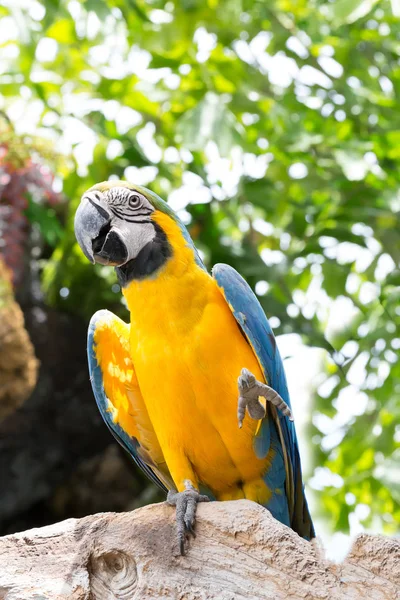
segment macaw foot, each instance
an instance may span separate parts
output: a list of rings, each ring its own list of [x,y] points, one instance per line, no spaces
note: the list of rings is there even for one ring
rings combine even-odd
[[[181,555],[185,555],[185,541],[190,534],[195,538],[195,533],[194,528],[197,503],[202,502],[208,502],[209,498],[205,495],[201,495],[193,486],[189,481],[185,482],[186,490],[182,492],[169,491],[167,497],[167,502],[169,505],[176,506],[176,526],[178,543]]]
[[[266,414],[266,410],[259,400],[260,395],[261,396],[278,408],[285,415],[292,421],[294,421],[290,408],[278,393],[269,386],[256,380],[255,376],[248,370],[243,368],[238,379],[239,396],[237,413],[239,428],[241,428],[244,420],[246,407],[251,418],[258,420],[263,418]]]

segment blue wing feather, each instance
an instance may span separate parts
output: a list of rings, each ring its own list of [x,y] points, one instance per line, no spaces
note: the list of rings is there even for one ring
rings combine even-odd
[[[102,371],[96,357],[94,336],[98,320],[102,317],[103,311],[99,311],[92,316],[88,330],[87,349],[90,379],[96,402],[103,419],[110,431],[123,448],[128,452],[134,461],[154,483],[167,493],[167,489],[154,472],[149,465],[146,464],[139,454],[140,450],[140,445],[137,439],[130,436],[123,430],[121,426],[113,421],[111,408],[109,400],[106,395],[104,388]]]
[[[265,481],[273,493],[267,507],[277,519],[290,526],[302,536],[308,538],[314,537],[315,533],[309,513],[303,487],[297,438],[294,423],[278,410],[268,405],[268,418],[264,420],[254,441],[255,454],[260,458],[265,457],[271,447],[275,450],[271,467],[265,476]],[[248,284],[232,267],[222,264],[214,265],[212,273],[216,281],[257,358],[269,385],[278,392],[287,404],[291,406],[283,364],[272,329],[259,302]]]

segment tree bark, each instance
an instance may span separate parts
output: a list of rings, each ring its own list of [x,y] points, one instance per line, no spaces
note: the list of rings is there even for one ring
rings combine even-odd
[[[20,307],[14,298],[11,283],[11,275],[0,256],[0,422],[22,405],[34,388],[37,378],[38,364],[33,346],[24,325],[24,317]]]
[[[400,598],[400,540],[376,535],[362,535],[357,538],[350,553],[344,562],[338,565],[326,560],[317,543],[305,541],[290,529],[275,521],[267,510],[249,501],[202,504],[198,506],[197,537],[191,540],[186,557],[178,556],[175,541],[174,510],[164,503],[141,508],[130,513],[103,513],[78,520],[70,519],[57,524],[0,538],[0,600],[7,600],[141,600],[162,598],[185,600],[283,599],[392,600]]]

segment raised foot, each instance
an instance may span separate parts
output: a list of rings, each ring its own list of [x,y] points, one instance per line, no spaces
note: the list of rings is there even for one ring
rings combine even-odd
[[[176,506],[176,524],[178,544],[181,556],[185,554],[185,541],[189,535],[195,536],[194,528],[197,504],[200,502],[207,502],[210,500],[207,496],[199,494],[199,492],[194,488],[190,482],[185,482],[186,490],[182,492],[169,491],[167,497],[167,503],[173,506]]]
[[[269,386],[258,381],[252,373],[248,369],[243,368],[238,379],[239,398],[238,403],[238,420],[239,428],[241,428],[244,420],[246,408],[251,418],[258,420],[263,418],[266,414],[266,410],[259,400],[260,395],[275,406],[292,421],[294,421],[290,408],[278,393]]]

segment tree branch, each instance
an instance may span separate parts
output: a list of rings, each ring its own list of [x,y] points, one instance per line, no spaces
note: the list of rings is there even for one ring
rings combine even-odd
[[[160,598],[195,600],[274,599],[372,599],[381,600],[395,598],[400,586],[400,540],[377,536],[363,535],[357,538],[349,555],[343,564],[337,565],[325,560],[317,544],[302,539],[290,529],[275,521],[267,510],[249,501],[243,501],[203,504],[198,507],[197,538],[191,541],[188,554],[181,558],[175,545],[174,510],[165,504],[152,505],[127,513],[103,513],[78,520],[70,519],[58,524],[0,538],[0,600],[19,600],[37,597],[48,600],[142,600]]]

